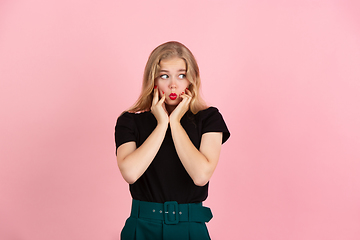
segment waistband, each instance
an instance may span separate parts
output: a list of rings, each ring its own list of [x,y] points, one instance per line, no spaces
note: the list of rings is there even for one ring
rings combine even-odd
[[[209,222],[213,216],[210,208],[205,207],[200,203],[179,204],[175,201],[171,201],[163,203],[158,203],[141,201],[132,199],[132,205],[131,216],[137,218],[145,218],[158,220],[162,220],[166,224],[176,224],[180,222]]]

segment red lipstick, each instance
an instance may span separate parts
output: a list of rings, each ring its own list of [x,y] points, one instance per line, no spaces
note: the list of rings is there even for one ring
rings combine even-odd
[[[177,94],[175,93],[171,93],[169,96],[171,100],[175,100],[177,98]]]

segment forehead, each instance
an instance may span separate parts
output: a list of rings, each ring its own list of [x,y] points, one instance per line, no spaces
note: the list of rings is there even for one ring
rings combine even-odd
[[[160,62],[160,70],[186,70],[186,65],[185,60],[181,58],[176,57],[174,58],[166,59],[162,59]]]

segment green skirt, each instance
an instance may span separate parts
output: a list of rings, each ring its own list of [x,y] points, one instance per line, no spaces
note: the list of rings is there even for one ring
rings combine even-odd
[[[175,202],[156,203],[133,200],[132,205],[131,215],[127,220],[121,234],[121,240],[201,240],[209,240],[210,238],[205,222],[209,222],[212,218],[212,214],[209,208],[202,206],[202,203],[182,204]]]

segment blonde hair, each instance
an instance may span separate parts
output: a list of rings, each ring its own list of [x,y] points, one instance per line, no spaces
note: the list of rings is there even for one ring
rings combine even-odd
[[[155,80],[158,76],[160,68],[160,61],[163,59],[169,59],[177,57],[183,59],[186,64],[186,78],[189,80],[190,84],[188,88],[192,95],[192,97],[189,108],[192,113],[195,114],[201,110],[208,108],[200,95],[200,86],[201,84],[199,72],[199,68],[194,56],[188,48],[182,44],[178,42],[174,41],[170,41],[160,45],[152,51],[149,57],[145,67],[142,86],[142,91],[137,101],[128,111],[133,112],[149,111],[151,107],[153,96],[154,84]]]

